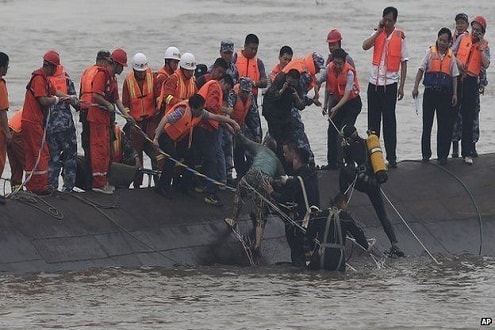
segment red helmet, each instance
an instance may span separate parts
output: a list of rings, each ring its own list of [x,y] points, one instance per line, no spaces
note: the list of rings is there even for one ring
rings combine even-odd
[[[481,16],[476,16],[471,23],[471,27],[474,22],[475,22],[481,25],[483,31],[485,33],[487,24],[485,18]]]
[[[327,36],[327,43],[334,43],[342,40],[342,37],[340,32],[336,29],[331,29],[333,30],[330,30]]]
[[[60,58],[59,54],[55,51],[54,50],[50,50],[45,53],[43,57],[43,60],[55,66],[59,66],[60,64]]]
[[[124,67],[127,67],[127,56],[126,52],[122,49],[120,48],[116,48],[112,53],[110,57],[113,61],[120,64]]]

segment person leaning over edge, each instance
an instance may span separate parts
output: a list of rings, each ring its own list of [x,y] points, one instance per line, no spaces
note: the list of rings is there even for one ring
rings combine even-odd
[[[452,134],[454,113],[453,107],[457,105],[457,77],[459,73],[456,62],[455,56],[449,46],[452,40],[451,30],[445,27],[439,30],[435,45],[430,46],[423,59],[417,73],[412,94],[413,98],[418,98],[418,85],[424,74],[423,84],[425,85],[425,89],[423,97],[423,129],[421,142],[423,162],[428,162],[432,154],[431,147],[431,133],[435,111],[437,112],[437,154],[440,165],[445,165],[447,162]]]
[[[362,49],[367,50],[373,47],[372,67],[367,91],[368,99],[368,129],[374,131],[379,135],[381,130],[380,124],[383,117],[383,137],[386,153],[386,158],[391,168],[397,168],[397,160],[396,149],[397,141],[396,102],[404,97],[404,85],[407,73],[407,69],[408,53],[406,45],[404,32],[395,27],[398,14],[398,10],[394,7],[386,7],[383,11],[382,17],[374,33],[363,42]]]
[[[171,181],[174,175],[175,162],[170,157],[178,160],[178,155],[184,156],[186,165],[191,166],[194,164],[194,156],[190,150],[193,140],[193,129],[203,121],[210,120],[226,123],[232,126],[236,133],[240,130],[239,125],[233,120],[225,116],[214,114],[204,110],[205,100],[200,94],[194,94],[189,100],[185,100],[178,103],[162,118],[156,129],[153,144],[165,153],[169,155],[163,167],[159,182],[156,188],[156,192],[166,198],[170,198]],[[190,188],[191,174],[187,172],[182,182],[184,190]]]

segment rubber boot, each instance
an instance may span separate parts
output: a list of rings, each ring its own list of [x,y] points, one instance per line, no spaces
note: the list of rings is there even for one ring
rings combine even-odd
[[[452,158],[456,158],[459,157],[459,142],[457,141],[453,141],[452,144]]]

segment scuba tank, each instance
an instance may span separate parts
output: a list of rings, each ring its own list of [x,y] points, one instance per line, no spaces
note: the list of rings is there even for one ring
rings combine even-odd
[[[387,181],[388,177],[386,172],[386,168],[380,143],[378,135],[373,131],[368,131],[368,137],[366,140],[366,144],[368,151],[372,168],[376,178],[379,183],[381,184]]]

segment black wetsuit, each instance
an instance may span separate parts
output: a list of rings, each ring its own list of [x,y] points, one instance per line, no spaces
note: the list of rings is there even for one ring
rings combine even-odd
[[[282,190],[277,192],[273,192],[271,196],[280,203],[295,202],[297,205],[294,218],[300,224],[306,213],[306,205],[301,185],[297,176],[300,176],[303,180],[307,196],[309,206],[315,206],[319,207],[319,186],[316,169],[307,165],[295,171],[294,177],[288,179]],[[291,249],[291,256],[292,264],[296,266],[305,266],[304,235],[301,230],[286,222],[286,236],[289,246]]]
[[[339,180],[340,190],[343,194],[352,183],[357,176],[355,187],[357,190],[367,194],[383,227],[386,234],[392,244],[398,243],[395,232],[389,219],[386,213],[380,189],[380,185],[376,179],[371,165],[365,140],[359,137],[352,143],[343,148],[344,156],[344,166],[340,171]]]
[[[333,271],[345,271],[345,243],[347,235],[353,237],[363,248],[368,249],[368,244],[364,232],[356,223],[350,214],[341,210],[338,215],[338,224],[335,216],[329,218],[330,210],[325,210],[311,218],[307,231],[306,237],[308,241],[309,250],[313,251],[308,268],[314,270],[318,270],[323,269]],[[319,249],[314,240],[315,238],[319,241],[320,246],[325,249]],[[340,235],[337,229],[340,228]],[[328,233],[325,238],[326,231]]]

